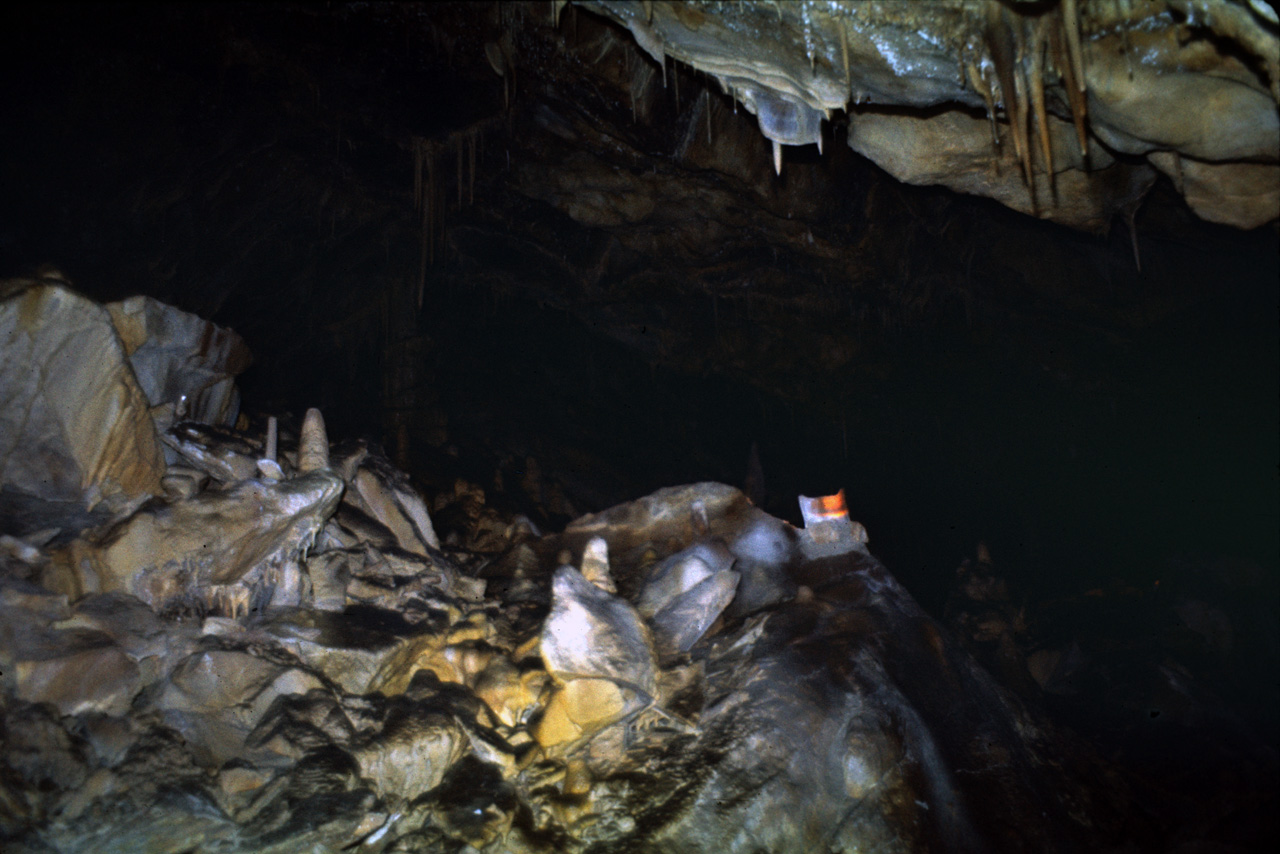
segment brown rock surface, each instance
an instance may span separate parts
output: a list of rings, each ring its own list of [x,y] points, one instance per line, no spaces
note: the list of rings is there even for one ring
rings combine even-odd
[[[5,282],[5,298],[0,304],[0,484],[46,500],[77,500],[99,496],[160,494],[164,462],[146,398],[136,380],[108,312],[58,281]]]
[[[106,305],[139,384],[153,407],[168,406],[170,415],[179,408],[178,417],[216,425],[231,425],[239,412],[239,394],[234,378],[244,371],[252,360],[247,345],[236,333],[148,297],[138,296]]]
[[[710,75],[759,119],[760,130],[775,146],[775,165],[781,170],[781,145],[822,144],[821,121],[839,109],[851,116],[849,145],[908,183],[935,184],[992,198],[1021,211],[1087,230],[1104,230],[1112,217],[1145,195],[1154,179],[1150,168],[1116,168],[1097,142],[1127,154],[1170,153],[1216,163],[1277,165],[1279,154],[1280,48],[1274,20],[1257,6],[1218,2],[1017,4],[999,2],[723,4],[708,7],[595,0],[584,4],[628,28],[640,48],[664,64],[670,57]],[[1278,208],[1240,200],[1234,187],[1199,184],[1194,209],[1209,218],[1250,228],[1276,219]],[[1252,173],[1264,198],[1280,193],[1280,175],[1269,169]]]
[[[1023,624],[983,550],[956,622],[974,645],[998,640],[997,661],[1027,678],[1006,690],[921,608],[868,550],[866,529],[849,519],[842,495],[802,500],[802,531],[752,505],[740,490],[714,482],[675,487],[578,519],[559,534],[540,536],[457,480],[441,509],[458,502],[456,542],[485,543],[486,551],[427,547],[415,555],[394,541],[320,536],[345,486],[314,428],[298,455],[307,470],[283,480],[233,480],[139,508],[62,548],[27,545],[0,563],[0,840],[20,850],[119,851],[445,850],[539,854],[552,851],[1027,850],[1068,851],[1104,848],[1121,839],[1132,796],[1092,751],[1056,729],[1024,700],[1040,692],[1018,650]],[[1221,610],[1184,601],[1174,611],[1217,650],[1231,649],[1232,628]],[[191,433],[219,472],[257,440],[235,430]],[[321,610],[307,591],[311,566],[324,578]],[[1183,693],[1178,710],[1187,722],[1204,713]],[[381,471],[377,483],[410,489],[398,472]],[[407,493],[389,503],[401,511],[427,502]],[[26,580],[33,568],[57,593]],[[1167,678],[1186,679],[1187,672],[1160,665]]]

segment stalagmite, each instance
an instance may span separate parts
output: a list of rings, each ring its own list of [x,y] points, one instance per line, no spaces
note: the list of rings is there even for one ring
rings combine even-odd
[[[276,416],[268,416],[268,423],[264,454],[265,458],[273,461],[277,461],[278,431],[278,420]]]
[[[616,594],[617,590],[611,575],[609,564],[607,543],[602,537],[591,538],[584,549],[581,564],[581,572],[583,577],[599,588],[609,593]]]
[[[303,423],[299,441],[298,460],[298,471],[302,474],[329,468],[329,450],[326,430],[321,412],[314,407],[307,410]]]
[[[278,421],[276,416],[269,416],[265,440],[263,457],[257,461],[257,468],[260,475],[267,480],[279,481],[284,479],[284,473],[277,460],[278,434]]]

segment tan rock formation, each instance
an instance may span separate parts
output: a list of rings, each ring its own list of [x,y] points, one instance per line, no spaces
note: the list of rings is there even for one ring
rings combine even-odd
[[[10,295],[0,303],[0,484],[48,500],[96,500],[94,496],[160,494],[164,462],[146,397],[138,385],[109,313],[61,283],[47,281],[5,282],[3,290]]]

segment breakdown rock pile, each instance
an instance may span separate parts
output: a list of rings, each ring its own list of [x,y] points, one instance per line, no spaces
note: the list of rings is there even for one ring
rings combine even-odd
[[[145,397],[127,363],[101,358],[124,350],[103,326],[96,352],[80,350],[114,392],[82,381],[91,367],[62,364],[41,376],[38,397],[117,395],[117,417],[96,426],[119,440],[79,471],[80,500],[120,494],[93,507],[40,495],[5,470],[6,503],[0,565],[0,838],[6,852],[371,851],[754,851],[1075,850],[1108,839],[1123,808],[1123,793],[1090,789],[1081,755],[1003,690],[926,615],[866,549],[866,532],[847,518],[841,496],[806,501],[803,531],[764,513],[731,486],[704,484],[672,488],[573,522],[561,533],[542,536],[529,524],[483,512],[453,514],[470,526],[438,538],[425,502],[375,447],[360,442],[330,449],[318,413],[310,411],[297,438],[178,420],[133,418]],[[14,350],[69,331],[58,315],[32,315],[31,306],[56,301],[87,317],[103,312],[64,286],[31,282],[0,305],[5,366],[14,367]],[[31,473],[41,460],[83,459],[80,444],[57,454],[27,431],[25,445],[5,451]],[[19,421],[11,384],[0,399],[4,424]],[[478,497],[461,484],[432,508]],[[135,481],[94,473],[151,471]],[[172,414],[174,400],[150,400],[155,412]]]

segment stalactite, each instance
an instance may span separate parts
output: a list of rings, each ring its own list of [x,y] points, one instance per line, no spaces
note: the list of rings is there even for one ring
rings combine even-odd
[[[706,102],[705,106],[706,114],[707,139],[708,145],[712,145],[712,97],[709,90],[704,90]]]
[[[1023,158],[1021,139],[1017,131],[1020,118],[1018,113],[1014,79],[1016,70],[1013,39],[1008,13],[997,0],[988,0],[986,7],[986,24],[984,34],[1001,93],[1001,100],[1010,125],[1016,153],[1019,159]]]
[[[422,233],[419,239],[419,261],[417,261],[417,309],[422,310],[422,292],[426,291],[426,265],[434,261],[434,257],[428,257],[431,253],[431,217],[425,213],[422,217]]]
[[[674,65],[675,61],[673,59],[673,70],[674,90],[675,106],[677,114],[679,113],[680,105],[679,76],[679,69]],[[664,60],[664,69],[665,67],[665,58]]]
[[[1032,28],[1030,58],[1030,91],[1040,145],[1051,187],[1054,188],[1054,163],[1049,125],[1047,116],[1044,81],[1045,59],[1045,45],[1048,34],[1047,28],[1051,19],[1046,15],[1037,20]]]
[[[1142,269],[1140,257],[1139,244],[1135,221],[1138,203],[1130,203],[1123,212],[1125,216],[1131,240],[1131,245],[1136,268],[1140,274]]]
[[[428,266],[434,264],[434,236],[437,222],[438,198],[435,170],[435,144],[428,140],[419,138],[414,141],[415,163],[415,209],[420,212],[420,260],[416,304],[420,310],[424,300],[426,274]]]
[[[1069,41],[1070,20],[1064,17],[1063,25],[1050,40],[1050,55],[1061,76],[1071,113],[1082,160],[1088,156],[1086,123],[1087,107],[1086,98],[1079,85],[1075,62],[1072,58]]]
[[[992,140],[993,149],[999,147],[999,136],[997,120],[993,96],[990,86],[973,63],[969,61],[966,65],[966,71],[970,85],[983,99],[986,109]]]
[[[1049,120],[1045,76],[1055,70],[1066,96],[1082,158],[1087,158],[1087,104],[1082,51],[1079,6],[1077,0],[1063,0],[1059,6],[1033,16],[1025,16],[996,0],[988,0],[985,7],[984,41],[995,72],[1000,91],[1000,100],[1009,123],[1015,151],[1034,207],[1036,200],[1034,184],[1034,152],[1030,137],[1030,126],[1033,113],[1041,158],[1053,189],[1055,172],[1053,144]],[[994,117],[994,88],[988,85],[973,63],[969,63],[965,71],[970,85],[986,102],[989,117]]]
[[[1087,90],[1084,73],[1083,54],[1080,33],[1080,19],[1077,0],[1062,0],[1063,26],[1067,43],[1070,60],[1069,65],[1074,82],[1074,90],[1083,95]]]
[[[1133,58],[1133,51],[1129,36],[1129,28],[1128,15],[1131,10],[1126,4],[1123,10],[1124,17],[1121,21],[1119,26],[1121,37],[1123,51],[1125,55],[1128,78],[1131,83],[1134,79]],[[1120,11],[1120,6],[1117,2],[1117,10]]]
[[[848,47],[848,35],[845,21],[841,18],[838,22],[840,32],[842,57],[845,80],[845,88],[847,94],[851,89],[851,77]]]
[[[1027,58],[1027,40],[1022,20],[1018,19],[1012,29],[1014,40],[1014,58],[1013,81],[1018,120],[1015,129],[1015,138],[1022,163],[1025,183],[1031,192],[1033,210],[1035,201],[1032,156],[1029,134],[1029,81],[1026,74]]]
[[[512,55],[511,40],[509,33],[505,33],[498,41],[497,46],[501,56],[503,72],[504,112],[510,112],[510,104],[512,97],[516,94],[517,82],[514,59]]]
[[[421,211],[422,189],[422,166],[421,149],[422,139],[415,137],[413,140],[414,184],[413,197],[415,211]]]
[[[469,174],[468,193],[468,205],[474,204],[474,188],[476,172],[476,148],[478,131],[473,130],[468,133]]]
[[[426,190],[428,194],[428,243],[431,263],[434,264],[434,256],[435,234],[440,227],[442,207],[440,198],[442,194],[440,185],[437,180],[436,157],[436,149],[433,145],[428,151],[427,172],[428,177]]]

